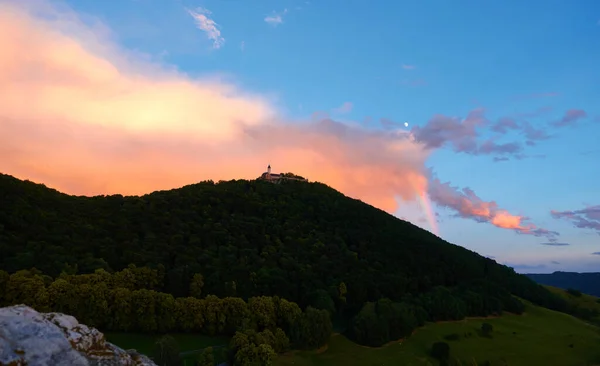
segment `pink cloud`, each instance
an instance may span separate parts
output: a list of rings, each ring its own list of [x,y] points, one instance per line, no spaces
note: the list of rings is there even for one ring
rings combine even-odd
[[[391,212],[396,210],[398,197],[409,202],[428,189],[424,164],[430,152],[406,136],[392,132],[370,131],[336,122],[324,116],[313,121],[292,121],[283,116],[269,99],[246,91],[217,77],[192,78],[166,65],[149,62],[148,58],[119,48],[109,38],[110,33],[83,24],[72,11],[45,6],[34,8],[28,1],[0,5],[0,162],[0,172],[40,182],[72,194],[141,194],[160,189],[168,189],[204,180],[256,178],[269,162],[275,171],[290,171],[330,185],[349,195]]]
[[[569,221],[576,227],[579,228],[595,230],[600,234],[600,205],[593,205],[577,210],[572,210],[562,211],[552,210],[551,213],[552,217]]]
[[[549,241],[554,242],[559,233],[542,228],[530,223],[525,223],[529,219],[523,216],[510,214],[507,210],[501,209],[495,201],[483,201],[471,188],[460,188],[451,186],[449,182],[442,183],[438,178],[430,179],[429,190],[429,195],[432,201],[440,206],[448,208],[456,212],[459,217],[472,219],[479,222],[486,222],[500,228],[512,230],[520,234],[532,235],[542,237],[546,237]]]
[[[218,24],[209,16],[212,14],[209,10],[199,7],[194,10],[186,9],[189,15],[193,18],[197,28],[205,33],[209,39],[213,41],[213,48],[217,49],[221,48],[225,44],[225,40],[222,36]]]
[[[414,65],[407,64],[403,64],[401,65],[403,69],[408,70],[413,70],[417,67]]]
[[[578,121],[582,119],[587,118],[587,114],[584,110],[578,109],[571,109],[566,111],[563,117],[559,120],[552,123],[552,125],[558,127],[562,127],[570,125],[575,125]]]
[[[416,140],[422,143],[429,148],[438,148],[446,145],[450,145],[454,151],[475,155],[506,154],[516,154],[520,152],[522,148],[520,144],[515,142],[509,143],[498,143],[493,139],[488,139],[482,142],[478,141],[479,134],[477,130],[490,124],[485,115],[484,110],[480,108],[472,111],[463,119],[449,117],[441,115],[436,115],[432,118],[423,126],[415,126],[412,130]]]

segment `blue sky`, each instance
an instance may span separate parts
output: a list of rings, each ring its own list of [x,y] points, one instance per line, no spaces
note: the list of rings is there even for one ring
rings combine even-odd
[[[232,0],[122,0],[118,1],[70,0],[66,3],[78,13],[102,22],[111,29],[113,38],[121,47],[137,51],[194,77],[219,73],[233,79],[246,90],[270,96],[281,113],[293,119],[309,118],[314,112],[325,111],[335,120],[366,124],[365,129],[382,128],[364,121],[384,119],[409,123],[408,129],[421,141],[432,141],[434,115],[442,115],[462,121],[474,110],[484,111],[486,123],[477,130],[476,143],[518,144],[521,151],[484,153],[481,149],[452,145],[463,137],[451,135],[433,149],[425,164],[440,184],[447,182],[460,193],[462,188],[471,188],[483,202],[494,201],[502,210],[528,218],[527,222],[559,234],[529,235],[477,221],[448,196],[430,194],[439,218],[439,235],[446,239],[513,266],[520,272],[551,272],[555,270],[599,271],[600,263],[600,235],[600,191],[598,187],[600,147],[597,142],[600,127],[600,3],[592,0],[572,1],[547,0],[515,1],[391,1],[323,0],[319,1],[271,0],[252,1]],[[397,214],[429,230],[418,203],[401,201]],[[517,128],[496,134],[492,127],[504,118],[515,121]],[[210,29],[194,20],[193,14],[215,22],[220,34],[210,39]],[[526,137],[527,130],[549,135],[548,139]],[[348,107],[344,113],[334,111],[346,102]],[[541,245],[550,242],[570,245]]]

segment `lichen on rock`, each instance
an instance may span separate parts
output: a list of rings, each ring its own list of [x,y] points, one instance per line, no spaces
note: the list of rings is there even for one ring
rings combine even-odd
[[[80,323],[72,316],[59,313],[40,313],[25,305],[17,305],[0,309],[0,365],[21,366],[64,366],[115,366],[119,365],[136,366],[157,366],[149,358],[132,350],[126,351],[106,341],[104,336],[100,331]]]

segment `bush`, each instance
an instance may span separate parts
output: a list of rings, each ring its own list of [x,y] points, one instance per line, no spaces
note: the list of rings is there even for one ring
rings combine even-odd
[[[582,295],[581,291],[571,288],[569,288],[565,291],[569,294],[576,297],[581,297]]]
[[[450,355],[450,347],[448,343],[444,342],[437,342],[432,345],[431,352],[431,356],[440,361],[447,361]]]
[[[178,366],[181,364],[181,360],[179,356],[180,351],[178,345],[176,341],[173,337],[169,335],[165,335],[157,340],[154,346],[154,356],[153,358],[156,364],[160,365],[169,366]]]
[[[208,347],[204,349],[204,351],[199,355],[198,356],[196,362],[197,366],[214,366],[214,360],[213,349],[212,347]]]

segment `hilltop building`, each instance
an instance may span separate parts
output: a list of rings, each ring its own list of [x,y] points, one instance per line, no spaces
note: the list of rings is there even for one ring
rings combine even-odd
[[[267,171],[263,173],[258,179],[263,180],[274,183],[279,183],[284,180],[289,180],[302,181],[307,182],[308,180],[303,177],[296,175],[292,173],[282,173],[278,174],[272,173],[270,163],[267,168]]]

